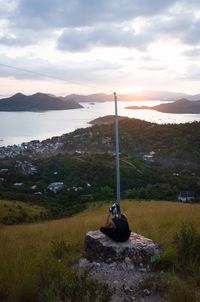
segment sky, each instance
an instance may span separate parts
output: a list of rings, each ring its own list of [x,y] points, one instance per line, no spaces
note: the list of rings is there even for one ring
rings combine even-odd
[[[59,95],[74,93],[86,94],[102,92],[109,93],[116,91],[120,93],[132,93],[147,90],[160,90],[180,92],[195,94],[200,92],[199,86],[200,74],[200,0],[192,0],[81,0],[0,0],[0,97],[20,92],[31,94],[39,91]]]

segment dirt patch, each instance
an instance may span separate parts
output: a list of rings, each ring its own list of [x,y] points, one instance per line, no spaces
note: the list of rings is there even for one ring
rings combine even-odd
[[[104,262],[89,262],[87,259],[83,258],[79,262],[79,267],[80,271],[88,270],[89,274],[94,278],[100,282],[108,285],[113,291],[112,302],[128,302],[132,301],[143,302],[163,302],[165,301],[159,294],[141,286],[145,279],[155,276],[156,273],[148,272],[142,268],[137,271],[134,266],[129,264],[125,262],[117,263],[119,262],[113,262],[109,264]]]

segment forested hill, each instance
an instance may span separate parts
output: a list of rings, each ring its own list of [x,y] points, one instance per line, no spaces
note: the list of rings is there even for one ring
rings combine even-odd
[[[163,104],[157,105],[152,107],[144,106],[138,107],[140,106],[129,106],[125,108],[130,109],[151,109],[162,112],[169,113],[177,113],[181,114],[188,113],[195,114],[200,113],[200,101],[190,101],[186,99],[181,99],[174,102]]]
[[[48,95],[49,94],[38,93],[28,96],[25,95],[20,93],[18,93],[13,96],[8,98],[2,99],[0,99],[0,111],[36,111],[57,110],[63,110],[81,108],[83,107],[80,104],[73,100],[69,99],[67,101],[62,98],[57,97]]]
[[[148,122],[136,119],[125,118],[120,120],[119,124],[120,142],[121,153],[122,152],[132,155],[140,155],[147,154],[152,151],[154,151],[158,159],[163,160],[172,160],[196,162],[200,161],[199,155],[200,153],[200,122],[196,122],[183,124],[166,124],[162,125]],[[100,118],[95,121],[97,124],[92,127],[85,129],[79,129],[72,133],[65,135],[65,149],[68,150],[88,152],[114,151],[115,147],[114,118],[113,119],[109,116],[110,123],[108,123],[108,117]],[[106,123],[104,126],[104,118]]]
[[[194,113],[192,114],[200,113],[200,101],[190,101],[186,99],[180,99],[175,102],[171,103],[163,104],[158,105],[153,107],[155,110],[168,113]]]
[[[88,201],[110,199],[114,198],[115,184],[115,144],[114,117],[110,116],[95,121],[96,125],[83,129],[79,129],[71,133],[45,140],[43,142],[33,141],[26,145],[25,151],[15,157],[5,157],[0,166],[0,190],[0,198],[10,200],[31,201],[35,204],[44,207],[44,211],[37,208],[33,216],[27,208],[25,217],[22,204],[19,212],[17,207],[14,212],[10,213],[3,207],[6,217],[4,223],[16,223],[16,219],[27,222],[33,219],[43,219],[68,215],[80,210]],[[130,198],[163,199],[175,200],[180,191],[194,191],[197,197],[200,193],[200,176],[199,172],[200,160],[200,122],[196,122],[184,124],[171,124],[161,125],[136,119],[121,118],[119,123],[120,145],[121,192],[122,196]],[[48,189],[49,184],[61,181],[64,185],[63,189],[56,194]]]

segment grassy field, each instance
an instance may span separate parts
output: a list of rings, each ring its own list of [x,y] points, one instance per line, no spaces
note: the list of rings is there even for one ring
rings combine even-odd
[[[11,224],[16,224],[22,222],[31,222],[39,219],[41,215],[46,213],[46,209],[43,207],[38,205],[34,205],[23,202],[17,201],[12,201],[0,200],[0,223]]]
[[[87,231],[98,229],[104,221],[110,204],[103,204],[99,203],[91,206],[85,211],[70,218],[38,223],[24,225],[10,226],[0,225],[0,301],[18,302],[25,301],[60,301],[56,295],[60,297],[60,284],[64,279],[69,280],[69,274],[71,265],[75,264],[84,253],[83,245],[84,241],[84,236]],[[172,242],[175,233],[180,227],[182,223],[192,223],[196,229],[200,232],[200,205],[196,204],[184,204],[172,202],[142,201],[127,201],[122,202],[122,207],[129,220],[131,230],[142,234],[152,239],[160,244],[165,254],[170,253],[173,247]]]

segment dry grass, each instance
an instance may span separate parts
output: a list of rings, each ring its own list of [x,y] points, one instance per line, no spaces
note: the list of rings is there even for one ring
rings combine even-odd
[[[4,221],[2,220],[6,217],[10,216],[14,220],[20,217],[21,214],[22,216],[22,213],[26,213],[27,216],[28,214],[29,219],[33,218],[36,216],[38,216],[39,218],[40,213],[46,213],[46,209],[43,206],[31,204],[28,204],[24,202],[16,201],[0,200],[0,223]]]
[[[89,230],[94,230],[100,227],[104,220],[108,209],[109,204],[96,204],[83,212],[70,218],[51,221],[26,225],[8,226],[0,226],[0,300],[19,301],[37,301],[37,293],[47,287],[52,274],[57,270],[76,262],[83,252],[84,235]],[[169,202],[160,202],[152,201],[146,202],[128,201],[124,201],[122,205],[123,209],[129,220],[132,231],[140,233],[153,239],[167,249],[170,245],[173,235],[179,227],[182,222],[192,222],[196,229],[200,231],[200,205],[194,204],[194,205]],[[58,261],[52,254],[52,242],[58,242],[63,240],[68,247],[69,252],[64,258]]]

